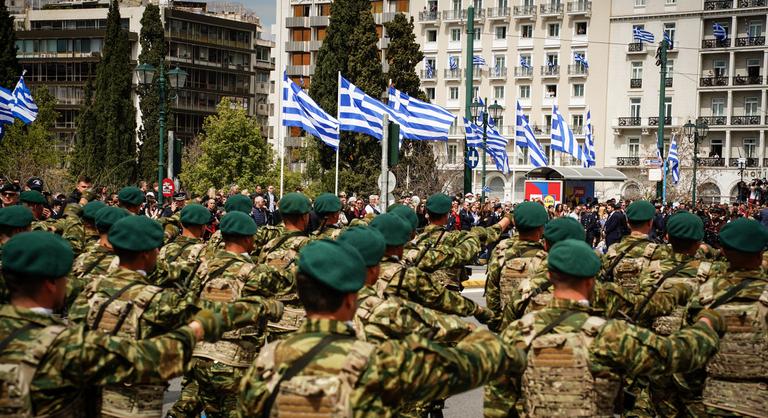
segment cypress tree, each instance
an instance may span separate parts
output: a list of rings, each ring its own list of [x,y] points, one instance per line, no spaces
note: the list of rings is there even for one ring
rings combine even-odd
[[[14,27],[14,19],[10,14],[4,1],[0,3],[0,86],[12,89],[20,76],[22,70],[17,58],[17,54],[16,41]]]
[[[77,133],[70,165],[70,172],[75,178],[83,174],[95,178],[99,172],[99,159],[103,157],[103,149],[97,151],[96,147],[100,144],[97,134],[97,123],[93,101],[93,83],[91,79],[88,79],[84,89],[84,99],[83,106],[78,115],[77,120]]]

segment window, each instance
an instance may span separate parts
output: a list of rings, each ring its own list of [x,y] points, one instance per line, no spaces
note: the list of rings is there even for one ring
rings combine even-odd
[[[637,7],[644,7],[646,4],[646,0],[634,0],[634,6]]]
[[[523,99],[529,99],[530,97],[530,86],[528,85],[520,85],[519,88],[519,97]]]
[[[558,23],[552,23],[548,25],[548,36],[551,38],[558,38],[560,35],[560,24]]]
[[[479,97],[479,87],[475,86],[473,86],[473,98],[478,99]]]
[[[494,89],[494,98],[496,99],[503,100],[505,96],[505,87],[503,86],[495,86]]]
[[[427,42],[428,42],[432,43],[437,41],[437,30],[427,30],[426,39],[427,37]]]
[[[524,62],[527,63],[528,66],[531,66],[531,56],[528,54],[521,54],[520,57],[519,61],[520,63]]]
[[[584,122],[584,116],[582,115],[572,115],[572,123],[571,125],[575,133],[581,133],[583,128]]]
[[[677,0],[666,0],[666,5],[675,5],[677,4]]]
[[[665,117],[670,118],[672,114],[672,98],[670,97],[665,97],[664,101],[665,111]]]
[[[674,73],[674,60],[669,60],[668,58],[667,65],[667,78],[672,78],[672,77]]]
[[[533,36],[533,26],[528,24],[524,25],[521,25],[521,37],[524,38],[532,38]]]
[[[639,98],[631,98],[630,101],[630,116],[634,118],[639,118],[640,116],[641,104],[641,99]]]
[[[428,99],[433,100],[435,100],[435,88],[433,87],[429,87],[425,89],[425,93],[426,93]]]
[[[743,139],[744,149],[744,158],[753,158],[757,157],[757,151],[756,153],[757,145],[757,138],[751,137]]]
[[[450,164],[456,164],[457,162],[457,156],[458,146],[455,144],[449,144],[447,147],[447,163]]]
[[[473,0],[473,5],[476,11],[482,9],[483,5],[482,7],[483,1],[481,0]]]
[[[452,100],[459,100],[459,88],[457,87],[450,87],[449,90],[449,99]]]
[[[507,31],[507,26],[499,26],[495,27],[495,39],[498,40],[504,40],[506,39]]]
[[[506,68],[506,57],[502,55],[498,56],[495,56],[494,61],[494,69],[501,71]]]
[[[451,67],[450,63],[454,61],[457,71],[460,66],[460,56],[456,55],[454,55],[449,57],[448,65],[448,69],[451,69]]]
[[[720,158],[723,154],[723,138],[711,138],[710,141],[710,150],[709,157]]]
[[[755,116],[759,114],[759,97],[746,97],[744,101],[745,116]]]
[[[664,28],[663,32],[667,34],[672,42],[673,46],[674,46],[675,41],[676,23],[664,23]]]
[[[556,98],[557,96],[557,85],[555,84],[549,84],[545,86],[545,97],[548,98]]]
[[[451,38],[450,37],[451,42],[460,42],[461,40],[461,29],[459,28],[453,28],[450,30],[450,34]]]
[[[582,36],[587,35],[588,26],[587,22],[576,22],[575,25],[575,32],[577,36]]]
[[[727,65],[726,60],[722,59],[715,59],[714,61],[713,59],[713,64],[714,76],[717,77],[726,77],[727,75]]]
[[[632,157],[636,158],[639,157],[640,149],[640,138],[629,138],[628,141],[628,157]]]
[[[757,37],[762,36],[762,23],[758,21],[752,21],[754,22],[750,22],[747,30],[747,34],[749,38],[753,38]]]
[[[436,63],[435,58],[426,58],[425,60],[426,64],[425,65],[425,70],[426,72],[426,67],[431,67],[432,69],[436,68]]]
[[[573,97],[584,97],[584,84],[574,84],[573,87]]]
[[[461,0],[453,0],[452,3],[452,10],[457,11],[462,9],[462,4]]]
[[[324,40],[327,34],[327,28],[323,27],[324,28],[317,28],[316,33],[316,40],[322,41],[323,40]]]
[[[292,7],[294,12],[293,16],[296,17],[306,17],[310,16],[310,5],[296,5]]]
[[[632,62],[631,77],[633,79],[642,79],[643,77],[643,62],[639,61],[637,62]]]
[[[761,62],[760,64],[761,59],[747,59],[746,62],[747,76],[752,78],[760,76],[760,68]]]
[[[557,53],[548,53],[547,56],[547,65],[550,66],[558,66],[559,64],[559,57]]]
[[[318,17],[319,16],[330,16],[331,12],[331,4],[329,3],[327,4],[321,4],[317,5],[317,9],[316,9]],[[381,13],[381,9],[380,9],[383,2],[380,1],[376,3],[378,3],[379,11],[373,13]],[[374,2],[374,7],[376,7]]]
[[[480,41],[481,39],[481,28],[475,28],[474,35],[474,40],[476,41]]]
[[[725,116],[725,98],[721,97],[716,97],[711,99],[711,110],[713,116]]]

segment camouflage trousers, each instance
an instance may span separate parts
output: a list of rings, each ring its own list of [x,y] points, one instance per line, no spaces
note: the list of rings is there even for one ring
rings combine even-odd
[[[522,410],[517,408],[523,406],[515,401],[517,401],[515,393],[506,392],[492,383],[488,383],[484,388],[484,394],[483,409],[484,417],[489,418],[494,418],[517,417],[522,416]]]
[[[168,414],[167,418],[199,417],[203,407],[199,397],[198,385],[191,375],[192,371],[190,370],[185,375],[181,383],[181,391],[179,399],[174,404]]]
[[[193,381],[197,386],[198,398],[207,417],[212,418],[233,418],[238,416],[237,410],[238,392],[240,382],[247,369],[225,365],[216,361],[200,358],[194,358],[194,362],[190,370],[190,385]]]

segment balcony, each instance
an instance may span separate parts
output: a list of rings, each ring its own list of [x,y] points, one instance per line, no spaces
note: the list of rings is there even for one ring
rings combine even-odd
[[[467,15],[465,10],[447,10],[443,11],[442,18],[444,21],[462,21],[466,20]]]
[[[649,117],[649,126],[658,126],[660,118],[658,117]],[[665,126],[669,126],[672,124],[672,120],[671,116],[665,116],[664,118],[664,122]]]
[[[324,27],[329,25],[330,20],[330,16],[311,16],[310,19],[310,26],[315,26]]]
[[[733,86],[755,85],[759,85],[763,83],[763,77],[758,75],[759,76],[744,76],[738,75],[733,78]]]
[[[731,46],[731,40],[732,39],[728,38],[724,40],[710,39],[706,39],[702,40],[702,49],[721,48],[727,48]]]
[[[729,78],[720,76],[722,77],[700,77],[700,87],[715,87],[728,86],[729,82]]]
[[[490,8],[486,9],[486,15],[488,19],[503,19],[509,17],[510,13],[510,7],[504,7],[502,8]]]
[[[505,67],[500,67],[496,68],[493,68],[489,69],[489,78],[492,79],[501,80],[505,80],[507,79],[508,69]]]
[[[630,88],[642,88],[642,81],[644,81],[640,78],[633,78],[631,79],[630,80]]]
[[[757,158],[745,158],[745,167],[749,168],[754,167],[758,167],[759,159]],[[730,158],[729,161],[729,166],[732,167],[739,167],[739,158]]]
[[[439,19],[439,12],[435,11],[421,11],[423,12],[419,12],[418,18],[420,23],[421,22],[437,22]]]
[[[541,66],[540,69],[540,73],[542,77],[558,77],[560,73],[560,66],[558,65],[548,65],[546,66]]]
[[[750,115],[746,116],[731,116],[731,125],[738,126],[743,126],[760,125],[761,121],[760,115]]]
[[[580,64],[577,64],[573,65],[569,65],[568,68],[568,74],[571,76],[584,76],[588,75],[588,68],[587,68]]]
[[[702,120],[706,122],[709,126],[722,126],[727,125],[727,116],[709,116],[705,117],[701,117]]]
[[[673,78],[669,77],[665,79],[665,87],[669,88],[673,87]]]
[[[765,36],[752,36],[748,37],[739,37],[735,38],[735,47],[765,46]]]
[[[482,76],[484,71],[482,67],[478,65],[474,65],[476,66],[473,66],[472,76],[473,80],[477,80],[481,79]],[[465,70],[465,76],[468,76],[467,72],[469,71]]]
[[[718,157],[706,157],[704,158],[697,158],[698,165],[704,167],[725,167],[725,159]]]
[[[619,118],[618,119],[618,126],[640,126],[641,124],[642,118],[640,117],[621,117]]]
[[[308,27],[309,25],[309,17],[287,17],[285,26],[288,28],[299,27]]]
[[[425,70],[421,70],[420,73],[420,77],[422,81],[433,81],[437,79],[437,77],[434,71],[428,72]]]
[[[392,12],[384,12],[382,13],[376,13],[373,15],[374,17],[375,24],[380,25],[386,23],[387,23],[393,20],[396,13]]]
[[[617,166],[626,167],[638,167],[640,164],[640,158],[638,157],[617,157]]]
[[[704,2],[704,10],[707,11],[718,10],[731,9],[733,5],[733,0],[708,0]]]
[[[285,47],[287,52],[309,52],[310,48],[309,41],[287,41]]]
[[[532,68],[524,67],[515,67],[514,70],[514,76],[516,77],[523,78],[531,78],[533,74],[533,70]]]
[[[543,18],[550,17],[558,17],[562,18],[563,14],[563,4],[541,4],[540,7],[540,14]]]
[[[460,80],[461,78],[462,71],[459,69],[445,69],[444,72],[444,79],[449,80]]]
[[[645,53],[647,52],[645,48],[644,43],[640,42],[634,42],[628,44],[628,53]]]
[[[289,65],[285,67],[288,75],[295,76],[309,76],[313,75],[315,69],[315,65]]]
[[[531,19],[535,18],[537,9],[534,4],[529,6],[514,6],[513,10],[515,18],[519,18],[521,19],[526,18]]]
[[[591,1],[587,1],[581,0],[583,1],[573,1],[568,3],[567,8],[567,14],[583,14],[589,16],[591,13],[592,3]]]
[[[768,5],[768,1],[764,0],[739,0],[738,3],[738,7],[741,8],[758,7],[762,7],[766,6],[767,3]]]

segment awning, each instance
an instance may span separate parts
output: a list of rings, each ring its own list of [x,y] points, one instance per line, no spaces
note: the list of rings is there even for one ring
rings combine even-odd
[[[562,180],[604,181],[617,182],[622,182],[627,180],[627,176],[618,170],[611,168],[594,168],[572,167],[539,167],[531,170],[526,173],[526,178],[531,179]]]

